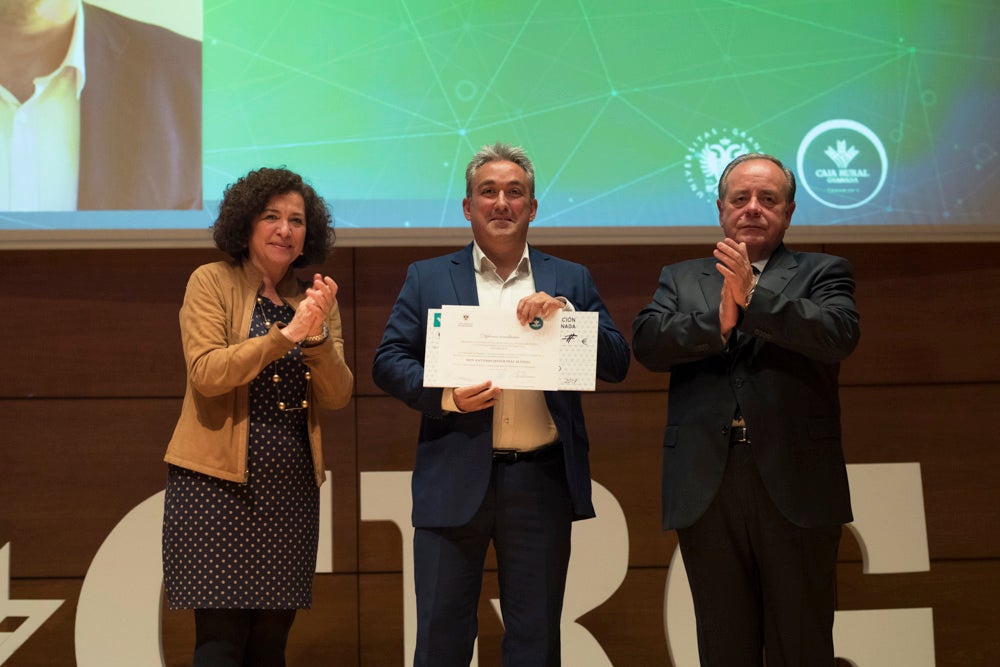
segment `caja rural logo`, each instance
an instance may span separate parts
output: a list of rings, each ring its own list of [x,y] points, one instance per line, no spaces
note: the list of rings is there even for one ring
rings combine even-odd
[[[842,119],[835,119],[821,123],[808,132],[800,144],[797,156],[797,173],[800,185],[815,199],[825,206],[838,209],[850,209],[859,207],[871,201],[881,190],[885,182],[888,169],[888,159],[883,143],[871,129],[857,121]]]

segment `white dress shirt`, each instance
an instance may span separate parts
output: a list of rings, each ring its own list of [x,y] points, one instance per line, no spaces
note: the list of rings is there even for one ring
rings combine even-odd
[[[82,4],[77,9],[70,46],[60,66],[51,73],[34,79],[35,89],[30,98],[22,104],[6,87],[0,86],[0,211],[59,211],[76,210],[77,206],[80,149],[80,98],[85,82],[84,23]]]
[[[504,449],[532,450],[558,441],[558,433],[547,407],[543,391],[505,389],[501,393],[493,411],[493,447]],[[473,243],[473,260],[479,305],[509,309],[513,315],[519,300],[536,292],[529,257],[527,244],[517,267],[504,281],[497,273],[495,264],[486,256],[478,245]],[[453,389],[445,388],[442,398],[442,408],[456,412],[460,411],[454,402]],[[565,310],[573,310],[574,306],[564,299],[566,303]]]

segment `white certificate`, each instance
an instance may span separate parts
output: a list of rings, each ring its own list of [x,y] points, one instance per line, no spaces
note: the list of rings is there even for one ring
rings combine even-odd
[[[424,387],[454,387],[467,386],[489,380],[496,386],[509,389],[593,391],[595,387],[598,313],[563,311],[521,326],[512,310],[473,306],[445,306],[441,309],[430,309],[428,315],[424,369]]]

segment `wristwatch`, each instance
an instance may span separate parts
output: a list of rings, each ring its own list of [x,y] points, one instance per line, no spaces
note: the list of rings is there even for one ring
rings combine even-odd
[[[321,333],[313,336],[308,336],[301,341],[301,346],[309,347],[318,345],[324,342],[329,336],[329,330],[327,324],[323,322]]]

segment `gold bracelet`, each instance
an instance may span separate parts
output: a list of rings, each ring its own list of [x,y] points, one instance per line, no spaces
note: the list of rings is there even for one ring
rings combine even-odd
[[[301,341],[301,345],[308,347],[318,345],[325,341],[329,336],[329,330],[327,325],[323,322],[321,333],[313,336],[308,336]]]

